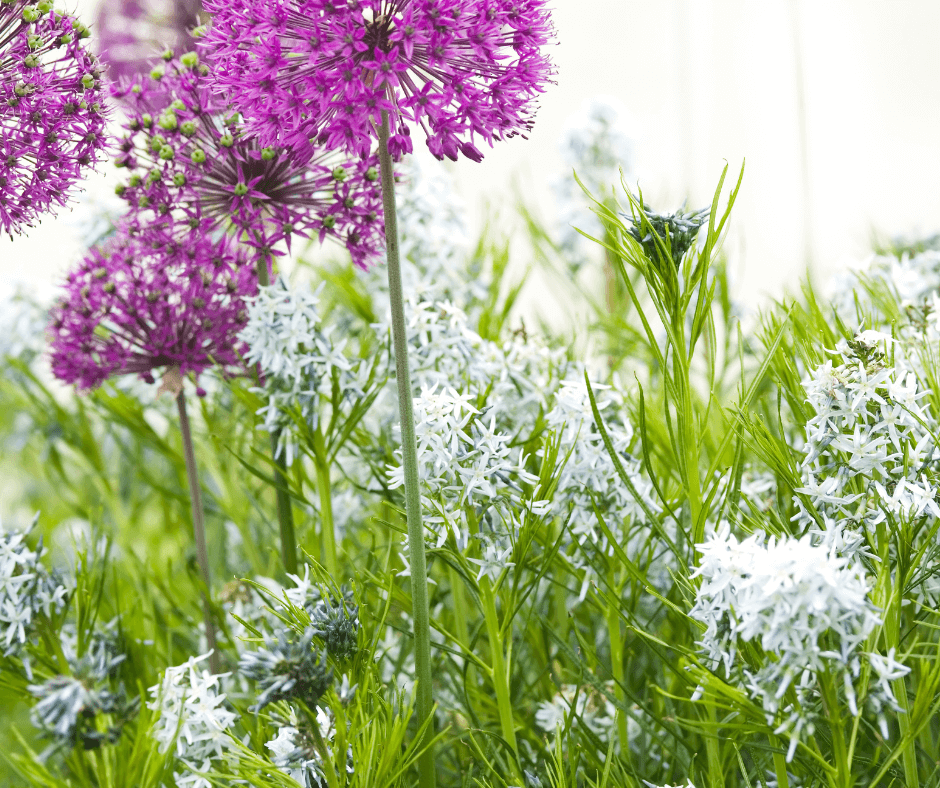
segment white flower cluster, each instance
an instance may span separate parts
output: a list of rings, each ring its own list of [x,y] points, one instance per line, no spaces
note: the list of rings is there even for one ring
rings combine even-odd
[[[829,289],[832,302],[843,319],[852,322],[859,318],[856,307],[860,306],[867,312],[872,306],[866,288],[875,290],[884,289],[895,296],[902,307],[921,307],[933,300],[940,287],[940,251],[927,250],[913,255],[906,252],[901,255],[874,255],[857,270],[849,270],[835,277]]]
[[[361,394],[357,370],[344,353],[346,341],[333,342],[328,329],[324,329],[317,309],[319,301],[317,294],[306,290],[290,288],[282,278],[273,284],[259,289],[258,295],[247,301],[248,321],[239,338],[247,344],[246,362],[258,365],[265,378],[265,388],[255,390],[267,396],[268,403],[257,412],[264,417],[264,429],[273,433],[279,431],[278,456],[283,454],[289,466],[296,454],[295,416],[299,416],[314,430],[318,425],[323,404],[332,400],[334,383],[338,384],[341,399],[345,401]]]
[[[181,665],[167,668],[160,684],[148,688],[152,698],[147,707],[159,713],[151,734],[160,746],[160,751],[166,753],[172,748],[178,761],[187,768],[187,772],[175,774],[176,785],[197,788],[211,788],[212,782],[202,775],[213,768],[213,760],[237,757],[231,745],[229,730],[237,719],[237,715],[224,706],[226,695],[220,691],[221,680],[230,674],[214,675],[198,668],[198,664],[209,658],[209,653],[196,657],[192,657]]]
[[[49,572],[40,561],[44,551],[41,539],[35,551],[26,543],[26,533],[19,531],[5,533],[0,532],[0,651],[6,655],[14,654],[29,638],[35,617],[41,614],[49,616],[64,606],[69,590],[59,577]]]
[[[569,262],[576,267],[584,262],[590,245],[575,227],[597,237],[602,231],[600,221],[590,208],[590,201],[571,174],[572,169],[597,200],[618,192],[621,176],[621,167],[626,177],[630,172],[633,152],[633,142],[626,130],[626,110],[618,100],[605,97],[599,97],[586,101],[580,113],[570,120],[558,144],[567,170],[555,183],[554,187],[560,206],[562,233],[560,241],[561,249],[571,256]]]
[[[443,545],[452,532],[459,550],[468,546],[472,531],[481,541],[482,558],[473,560],[480,565],[481,576],[485,571],[495,578],[507,564],[506,560],[512,551],[513,531],[518,525],[518,518],[528,511],[544,512],[544,504],[526,499],[522,485],[535,485],[537,478],[525,470],[525,458],[519,449],[509,448],[510,436],[498,431],[495,412],[482,412],[472,405],[473,397],[450,388],[439,391],[435,386],[414,399],[419,474],[424,488],[422,502],[426,515],[425,523],[437,531],[437,546]],[[394,489],[404,485],[404,471],[401,465],[389,466],[390,487]]]
[[[703,543],[696,546],[703,559],[691,576],[703,578],[689,616],[707,625],[700,643],[715,666],[723,664],[730,677],[743,678],[751,695],[762,702],[769,723],[777,715],[788,689],[795,688],[801,711],[791,711],[776,732],[791,731],[790,760],[803,730],[811,732],[813,722],[807,711],[820,670],[841,672],[852,713],[857,713],[852,677],[857,677],[860,669],[859,646],[880,622],[877,610],[869,600],[867,579],[862,568],[825,546],[813,544],[809,534],[800,539],[777,539],[758,532],[738,543],[726,522]],[[751,674],[738,648],[743,643],[752,644],[775,656]]]
[[[939,517],[934,459],[936,448],[930,431],[934,420],[926,404],[915,373],[905,368],[898,353],[893,366],[881,348],[891,351],[892,338],[870,329],[837,348],[842,364],[835,365],[830,361],[814,370],[804,383],[808,403],[816,413],[806,424],[805,457],[801,465],[803,486],[795,491],[810,499],[814,511],[809,510],[802,499],[796,498],[799,525],[823,536],[823,542],[846,555],[860,550],[864,537],[846,528],[871,529],[889,516],[896,518]],[[821,516],[824,526],[817,524]]]
[[[304,726],[311,724],[299,722],[295,711],[291,708],[288,723],[279,728],[275,738],[267,742],[265,747],[271,751],[272,761],[280,770],[292,778],[305,788],[325,788],[327,781],[322,765],[322,758],[315,748],[312,735]],[[335,718],[330,708],[316,707],[316,721],[321,737],[328,746],[333,742],[335,731]],[[354,771],[351,746],[347,753],[347,775],[352,775]]]

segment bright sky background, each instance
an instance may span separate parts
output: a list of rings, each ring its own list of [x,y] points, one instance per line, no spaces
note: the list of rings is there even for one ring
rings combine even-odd
[[[543,96],[535,130],[529,141],[515,139],[488,151],[482,165],[466,161],[448,166],[469,206],[472,226],[480,226],[485,199],[503,208],[498,219],[508,229],[513,222],[513,182],[547,220],[555,211],[549,183],[563,169],[557,141],[565,124],[588,97],[604,93],[620,99],[629,110],[635,143],[634,171],[650,204],[671,211],[688,195],[690,207],[708,203],[725,159],[735,174],[745,157],[748,164],[728,243],[741,299],[752,304],[761,293],[780,294],[785,284],[794,285],[810,260],[824,280],[831,271],[868,253],[872,233],[889,234],[940,230],[940,74],[936,64],[936,36],[940,26],[940,4],[919,0],[646,0],[556,0],[554,18],[560,43],[554,51],[559,84]],[[79,225],[88,212],[79,209],[45,221],[26,238],[0,239],[0,283],[29,282],[45,290],[81,251]],[[90,22],[94,0],[79,0],[77,6]]]

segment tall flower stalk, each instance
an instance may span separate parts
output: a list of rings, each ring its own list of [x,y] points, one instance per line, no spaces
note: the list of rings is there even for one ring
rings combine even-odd
[[[411,381],[408,360],[408,341],[405,323],[392,159],[389,147],[390,128],[388,112],[383,110],[379,136],[379,153],[385,227],[389,292],[401,428],[402,461],[404,476],[415,646],[415,671],[418,682],[416,706],[419,726],[431,716],[433,704],[431,684],[429,611],[424,529],[422,519]],[[434,786],[436,782],[433,750],[428,747],[419,760],[422,786]]]

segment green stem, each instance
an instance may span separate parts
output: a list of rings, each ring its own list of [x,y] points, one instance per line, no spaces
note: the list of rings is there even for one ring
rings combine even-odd
[[[190,494],[191,510],[198,562],[204,587],[202,594],[203,610],[207,641],[210,650],[209,663],[212,674],[221,674],[221,663],[208,595],[211,590],[211,578],[204,523],[204,511],[201,499],[201,491],[193,446],[190,423],[186,407],[184,390],[181,388],[177,396],[177,400],[183,444],[184,456]]]
[[[479,583],[482,603],[491,655],[492,679],[496,696],[502,735],[512,749],[514,757],[513,764],[514,770],[518,772],[518,747],[515,732],[512,706],[509,683],[509,668],[503,652],[502,635],[499,625],[491,581],[485,573]],[[517,773],[516,777],[523,777]]]
[[[309,728],[312,734],[314,740],[314,744],[320,756],[329,788],[339,788],[339,783],[331,754],[326,746],[319,728],[319,724],[316,718],[315,709],[309,717],[311,717]]]
[[[848,788],[851,784],[851,778],[844,732],[844,726],[838,701],[838,694],[833,676],[827,670],[819,675],[820,688],[830,728],[833,751],[832,755],[836,772],[835,777],[835,783],[841,788]]]
[[[778,788],[789,788],[788,774],[786,766],[785,753],[774,751],[773,756],[774,767],[777,780]]]
[[[278,484],[275,489],[278,521],[279,525],[282,561],[286,572],[290,574],[298,574],[297,549],[297,541],[295,531],[291,501],[287,491],[288,483],[286,472],[287,465],[284,457],[278,455],[277,449],[281,434],[281,430],[275,430],[271,435],[270,439],[275,478]],[[270,282],[266,260],[259,258],[256,264],[259,286],[268,286]]]
[[[433,708],[430,655],[430,633],[424,527],[422,523],[415,430],[403,300],[392,160],[388,149],[389,133],[388,113],[383,110],[379,138],[379,149],[388,268],[389,294],[401,427],[402,457],[409,547],[417,687],[416,709],[419,727],[431,717]],[[428,746],[419,758],[418,765],[421,788],[433,788],[437,784],[433,748]],[[429,738],[433,736],[433,719],[425,735]]]
[[[629,745],[627,723],[627,716],[625,711],[626,699],[624,691],[624,666],[623,639],[619,611],[619,606],[610,601],[605,606],[606,621],[610,643],[610,648],[612,675],[615,683],[615,696],[618,702],[618,707],[616,711],[616,720],[620,744],[621,757],[627,757],[629,750]],[[622,592],[622,584],[616,582],[612,568],[609,574],[609,584],[615,600],[619,600]]]
[[[316,479],[319,496],[322,534],[322,554],[324,565],[329,574],[338,582],[338,564],[337,551],[331,494],[330,468],[325,456],[322,456],[318,446],[315,452],[315,467]],[[322,444],[322,438],[316,442]]]

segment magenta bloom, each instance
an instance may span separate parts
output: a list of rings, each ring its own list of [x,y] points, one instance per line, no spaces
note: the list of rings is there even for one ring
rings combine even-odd
[[[396,156],[412,150],[407,121],[421,126],[434,156],[456,159],[459,152],[478,162],[483,156],[473,143],[477,136],[487,142],[524,133],[532,127],[534,97],[545,90],[554,71],[543,49],[554,37],[545,0],[206,0],[206,9],[215,14],[202,46],[216,66],[215,80],[246,118],[249,130],[265,145],[283,144],[304,155],[312,141],[364,154],[370,150],[383,109],[389,111],[393,121],[392,154]]]
[[[186,51],[193,48],[194,42],[190,31],[199,24],[200,0],[105,0],[101,4],[96,18],[95,31],[99,46],[99,56],[108,68],[108,77],[113,81],[125,79],[150,70],[154,51],[166,47]]]
[[[316,234],[322,242],[327,236],[345,245],[361,268],[381,254],[384,233],[377,162],[372,159],[349,159],[348,155],[320,147],[303,166],[282,148],[261,148],[257,141],[244,135],[228,106],[208,89],[208,67],[199,63],[195,52],[159,64],[148,75],[113,90],[114,97],[126,105],[130,115],[117,164],[133,171],[128,183],[119,190],[132,207],[133,221],[144,233],[172,235],[178,239],[195,230],[204,233],[227,230],[268,255],[283,241],[289,245],[292,234]]]
[[[76,18],[52,10],[52,3],[45,0],[35,5],[19,0],[4,0],[0,5],[0,229],[11,236],[32,225],[44,213],[66,204],[76,183],[101,156],[106,144],[99,64],[83,43],[89,32]]]
[[[242,299],[258,292],[256,268],[246,263],[237,244],[227,235],[216,241],[196,234],[184,245],[167,245],[157,251],[138,238],[121,231],[103,246],[92,250],[67,277],[64,295],[50,313],[51,370],[59,379],[83,389],[96,387],[112,375],[134,373],[151,383],[157,370],[176,368],[183,374],[198,374],[214,364],[230,370],[239,367],[243,347],[236,338],[248,319]]]

